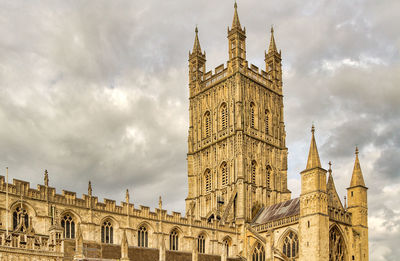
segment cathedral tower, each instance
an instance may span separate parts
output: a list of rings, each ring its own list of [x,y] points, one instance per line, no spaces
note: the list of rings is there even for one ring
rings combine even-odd
[[[322,168],[314,135],[315,129],[313,125],[311,142],[306,169],[301,172],[301,185],[300,206],[299,229],[299,238],[300,260],[315,261],[329,261],[329,226],[328,205],[328,201],[326,183],[326,170]]]
[[[275,39],[272,31],[270,47],[266,56],[267,68],[272,68],[268,73],[253,65],[249,66],[246,60],[246,31],[241,26],[236,3],[235,5],[232,27],[228,29],[228,60],[226,68],[223,64],[216,68],[214,72],[205,72],[205,54],[201,51],[197,28],[193,50],[189,55],[189,129],[187,161],[189,190],[186,202],[186,215],[201,218],[216,219],[223,223],[233,221],[238,223],[249,222],[260,208],[290,199],[290,192],[287,188],[287,150],[285,142],[286,137],[283,114],[283,100],[281,74],[281,54],[276,51]]]
[[[348,195],[348,211],[352,213],[352,222],[354,233],[354,239],[353,255],[356,260],[363,260],[361,261],[369,260],[368,243],[368,216],[367,193],[367,188],[365,185],[362,173],[358,156],[358,148],[356,148],[356,156],[350,186],[347,190]]]

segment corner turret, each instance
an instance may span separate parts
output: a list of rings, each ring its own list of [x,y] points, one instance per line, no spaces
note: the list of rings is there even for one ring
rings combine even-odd
[[[367,193],[367,189],[368,189],[365,185],[363,176],[359,160],[359,152],[356,146],[355,156],[356,155],[350,186],[347,190],[348,206],[348,211],[352,213],[352,223],[354,231],[354,246],[355,246],[353,254],[356,260],[360,260],[364,261],[369,260],[368,247],[368,216]]]
[[[269,79],[273,81],[274,85],[278,88],[282,88],[282,74],[281,53],[280,51],[278,52],[274,36],[274,29],[275,28],[271,27],[271,35],[270,42],[268,50],[269,51],[265,53],[265,62],[267,75]]]
[[[241,27],[237,10],[237,4],[235,1],[234,8],[234,15],[231,30],[228,26],[229,51],[229,62],[232,70],[238,69],[241,64],[246,60],[246,41],[245,43],[246,35],[246,30]]]
[[[203,76],[205,72],[206,60],[206,53],[202,52],[198,35],[198,29],[196,25],[195,32],[195,38],[192,52],[189,52],[189,77],[190,97],[191,97],[199,90],[201,81],[203,80]]]

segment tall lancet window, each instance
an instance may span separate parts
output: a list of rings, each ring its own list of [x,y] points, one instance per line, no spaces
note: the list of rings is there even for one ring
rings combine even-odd
[[[198,252],[201,253],[205,253],[205,236],[202,234],[198,236]]]
[[[227,163],[225,162],[224,161],[221,165],[221,180],[222,178],[221,182],[222,186],[224,186],[228,185],[228,174]]]
[[[205,172],[204,177],[205,188],[205,192],[211,192],[212,188],[212,181],[211,172],[208,168]]]
[[[254,159],[251,163],[251,181],[253,185],[256,185],[256,176],[257,164],[255,160]]]
[[[173,229],[175,230],[171,231],[170,236],[170,250],[178,250],[179,236],[177,229]]]
[[[221,106],[220,110],[221,122],[221,129],[223,130],[227,128],[228,122],[228,112],[226,103],[223,103]]]
[[[252,101],[250,104],[250,126],[253,128],[255,128],[256,115],[254,114],[256,114],[256,110],[255,105]]]
[[[204,127],[205,137],[210,137],[211,135],[211,116],[209,111],[207,111],[204,115]]]

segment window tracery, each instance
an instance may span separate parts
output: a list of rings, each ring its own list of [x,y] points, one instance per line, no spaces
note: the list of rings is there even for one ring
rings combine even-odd
[[[178,250],[179,248],[178,249],[179,239],[179,235],[177,230],[175,228],[172,232],[171,230],[170,237],[170,250]]]
[[[201,253],[205,253],[205,236],[202,234],[198,236],[198,252]]]
[[[220,113],[221,111],[221,128],[222,130],[226,129],[228,124],[227,125],[228,119],[228,114],[227,107],[226,103],[223,103],[221,106]]]
[[[205,131],[205,135],[206,137],[210,137],[211,135],[211,116],[209,111],[207,111],[204,116]]]
[[[26,231],[26,230],[29,226],[29,218],[28,213],[22,206],[16,208],[13,213],[13,228],[14,230],[18,230],[22,232]]]
[[[223,242],[225,252],[227,257],[229,257],[229,247],[231,243],[229,239],[225,239]]]
[[[285,238],[283,243],[283,247],[282,251],[285,256],[289,258],[296,258],[298,255],[299,247],[298,236],[293,232],[291,230]]]
[[[146,227],[145,226],[141,226],[138,230],[138,247],[148,247],[148,231]]]
[[[104,221],[101,228],[101,239],[102,243],[114,244],[113,243],[113,228],[112,224],[110,220],[106,220],[108,221]]]
[[[61,226],[63,227],[64,231],[64,238],[70,239],[74,239],[75,237],[75,222],[71,215],[70,214],[66,214],[61,221]]]
[[[257,243],[257,244],[253,251],[252,257],[252,261],[265,261],[265,251],[263,246],[259,243]]]
[[[335,227],[330,230],[329,241],[329,261],[342,261],[346,260],[345,257],[345,247],[343,238],[340,232],[337,227]]]

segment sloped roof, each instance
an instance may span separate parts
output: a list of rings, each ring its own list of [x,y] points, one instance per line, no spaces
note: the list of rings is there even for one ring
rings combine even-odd
[[[268,222],[286,217],[292,216],[296,215],[300,213],[300,198],[295,198],[290,200],[276,204],[270,206],[262,209],[253,221],[253,224],[263,224]]]

